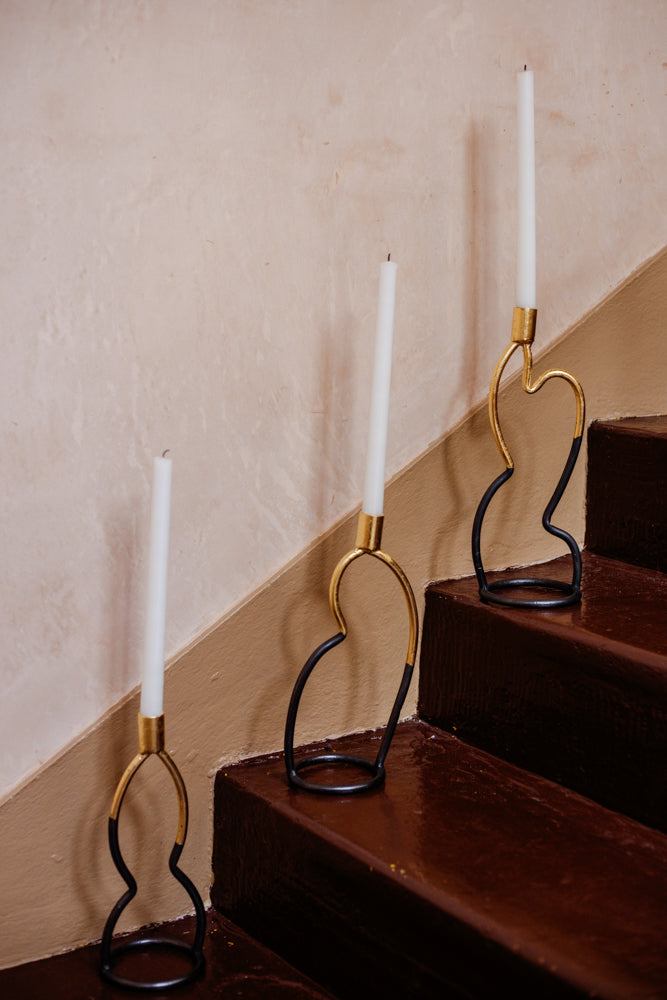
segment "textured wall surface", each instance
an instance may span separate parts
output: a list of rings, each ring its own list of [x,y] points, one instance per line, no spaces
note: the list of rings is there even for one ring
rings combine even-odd
[[[406,466],[483,401],[493,363],[507,340],[514,292],[515,230],[515,72],[526,62],[535,70],[537,155],[539,345],[544,348],[667,242],[663,67],[665,25],[663,0],[557,2],[396,0],[189,0],[2,0],[0,7],[0,200],[3,221],[0,279],[5,348],[0,376],[2,501],[0,796],[8,794],[127,694],[139,680],[152,456],[169,447],[174,463],[167,652],[173,658],[359,503],[362,489],[379,264],[389,251],[399,264],[388,475]],[[221,664],[227,690],[247,680],[248,664]],[[261,689],[264,665],[255,663],[251,682]],[[224,715],[226,686],[220,685],[218,711]]]

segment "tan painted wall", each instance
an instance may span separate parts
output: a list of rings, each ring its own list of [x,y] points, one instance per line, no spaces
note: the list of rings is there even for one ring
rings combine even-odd
[[[206,896],[210,883],[212,780],[217,769],[234,757],[280,749],[287,702],[297,673],[314,646],[335,631],[326,599],[329,576],[339,557],[353,546],[357,518],[345,519],[171,665],[166,684],[167,745],[182,770],[190,795],[191,825],[182,864]],[[98,938],[109,910],[124,887],[112,866],[106,843],[106,816],[116,781],[136,749],[137,696],[131,697],[0,807],[0,853],[3,879],[0,924],[0,964],[9,965]],[[388,488],[383,544],[409,574],[421,607],[424,586],[430,579],[471,573],[470,532],[475,508],[487,485],[502,468],[483,406],[397,477]],[[587,394],[588,419],[665,411],[667,358],[667,254],[666,250],[550,350],[540,353],[538,327],[536,372],[552,366],[568,369],[580,378]],[[320,664],[307,689],[299,728],[300,740],[381,724],[388,713],[404,660],[407,625],[402,595],[378,563],[361,559],[340,590],[350,630],[345,643]],[[501,419],[516,462],[515,476],[489,509],[484,535],[488,569],[559,554],[558,543],[539,528],[540,516],[568,451],[574,417],[570,388],[549,383],[536,397],[527,398],[510,379],[501,397]],[[170,781],[151,760],[122,807],[121,845],[141,890],[128,915],[128,925],[163,919],[184,911],[186,899],[163,873],[176,828],[175,803]],[[585,451],[555,519],[583,542]],[[415,711],[417,686],[415,678],[405,712]]]
[[[515,71],[527,61],[536,72],[538,192],[538,286],[542,345],[547,346],[666,243],[667,135],[663,125],[664,0],[542,2],[469,0],[4,0],[0,4],[0,285],[4,330],[0,393],[3,408],[2,505],[0,796],[5,797],[131,692],[139,679],[151,458],[169,446],[174,462],[167,652],[173,658],[357,506],[362,490],[379,262],[391,251],[399,269],[388,471],[393,476],[464,419],[483,400],[490,368],[504,344],[515,291]],[[255,750],[261,721],[268,724],[260,746],[276,745],[266,714],[240,720],[233,738],[227,713],[249,676],[259,692],[282,690],[270,659],[222,663],[211,712],[220,728],[220,754]],[[299,659],[297,620],[310,630],[310,610],[298,603],[282,621],[282,638]],[[123,754],[115,743],[102,754],[111,774]],[[431,563],[449,551],[452,537],[439,534]],[[443,524],[455,516],[449,491],[441,496]],[[366,718],[348,709],[346,726]]]

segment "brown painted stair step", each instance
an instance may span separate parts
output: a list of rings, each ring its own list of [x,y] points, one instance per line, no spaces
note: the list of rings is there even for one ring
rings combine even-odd
[[[667,416],[660,415],[594,422],[589,428],[588,439],[586,547],[589,551],[667,573]]]
[[[514,610],[480,603],[475,577],[433,584],[427,588],[419,676],[419,717],[495,755],[568,786],[610,808],[665,831],[667,827],[667,575],[583,551],[582,604],[550,611]],[[557,577],[571,572],[567,558],[543,565],[537,575]]]
[[[419,716],[494,754],[565,784],[607,806],[664,831],[667,827],[667,587],[667,445],[667,415],[594,422],[589,426],[586,513],[586,550],[583,554],[582,605],[553,611],[511,611],[480,603],[476,578],[437,583],[427,588],[420,665]],[[531,575],[569,579],[569,558],[531,568]]]
[[[363,795],[323,796],[289,788],[281,754],[246,761],[217,774],[215,793],[213,906],[340,998],[429,998],[574,997],[644,1000],[667,996],[667,954],[663,943],[667,906],[667,837],[536,774],[531,774],[420,721],[400,723],[388,757],[386,786]],[[333,740],[334,750],[371,757],[381,731]],[[332,780],[324,766],[318,780]]]
[[[251,939],[241,930],[211,910],[208,914],[204,951],[206,966],[203,976],[192,983],[167,990],[136,991],[105,982],[99,977],[100,946],[93,944],[42,960],[0,971],[0,996],[5,1000],[127,1000],[132,997],[152,996],[156,1000],[179,998],[186,1000],[318,1000],[336,1000],[332,996],[266,948]],[[165,977],[181,975],[187,970],[180,959],[167,956],[167,961],[175,964],[165,965],[165,955],[156,950],[153,954],[138,953],[131,973],[137,978],[155,982]],[[192,941],[195,919],[192,915],[162,926],[161,931],[172,937]],[[130,941],[143,932],[126,935]]]
[[[667,644],[664,608],[667,595],[667,416],[603,422],[590,427],[586,540],[582,606],[554,611],[512,611],[480,604],[473,578],[428,587],[420,669],[420,720],[400,724],[387,761],[388,780],[384,788],[358,796],[317,796],[288,787],[281,754],[248,761],[220,773],[216,778],[213,903],[206,940],[206,978],[177,990],[184,997],[401,998],[469,1000],[527,996],[538,998],[597,997],[609,1000],[667,999],[667,952],[663,944],[667,894],[666,784],[665,780]],[[13,998],[76,997],[98,1000],[129,994],[98,979],[98,945],[0,972],[0,995]],[[381,731],[334,740],[334,750],[373,758]],[[569,576],[569,560],[554,560],[539,576]],[[186,936],[192,931],[187,917],[177,925]],[[317,779],[339,781],[324,769]]]

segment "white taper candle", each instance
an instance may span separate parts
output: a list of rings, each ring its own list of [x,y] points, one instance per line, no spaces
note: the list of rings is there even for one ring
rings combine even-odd
[[[397,263],[388,260],[381,264],[381,268],[374,365],[366,473],[362,510],[369,515],[378,516],[383,514],[387,434],[391,373]]]
[[[140,714],[147,716],[160,716],[163,712],[164,654],[169,534],[171,479],[172,461],[165,457],[157,457],[153,463],[153,478],[148,580],[143,671],[141,691]]]
[[[534,120],[534,88],[532,71],[525,70],[517,74],[518,90],[517,114],[518,126],[518,236],[516,306],[527,308],[536,308],[536,234],[535,211],[535,143]]]

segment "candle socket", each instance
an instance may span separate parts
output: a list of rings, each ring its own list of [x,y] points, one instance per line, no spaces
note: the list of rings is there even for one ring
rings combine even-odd
[[[507,468],[492,482],[479,503],[473,524],[472,539],[472,556],[482,602],[512,607],[539,609],[572,605],[581,599],[581,585],[582,566],[581,553],[575,539],[564,530],[551,524],[551,517],[564,492],[576,463],[582,441],[585,418],[585,400],[581,385],[574,376],[563,370],[549,370],[533,381],[533,366],[532,347],[535,335],[537,311],[531,308],[514,307],[510,343],[497,363],[491,381],[489,396],[489,418],[496,444]],[[543,513],[542,524],[546,531],[565,542],[571,552],[573,568],[571,582],[540,578],[503,578],[488,582],[481,555],[481,533],[483,520],[491,500],[502,485],[508,481],[514,471],[514,463],[502,433],[498,409],[498,394],[503,373],[511,356],[519,347],[523,352],[522,390],[533,395],[551,378],[562,378],[572,387],[576,402],[576,417],[572,446],[559,481]],[[533,596],[518,597],[507,595],[504,590],[533,591]],[[535,596],[535,591],[548,591],[548,596]]]
[[[533,308],[514,307],[511,335],[511,342],[521,344],[532,344],[534,341],[536,326],[537,310]]]
[[[351,794],[366,791],[380,786],[386,780],[385,761],[409,687],[415,663],[418,637],[418,615],[416,603],[410,583],[399,565],[380,548],[384,516],[367,514],[362,511],[359,515],[355,547],[340,560],[334,570],[329,587],[329,605],[339,631],[315,649],[300,672],[293,690],[286,719],[284,747],[288,781],[294,787],[322,794]],[[372,761],[351,755],[332,753],[310,755],[296,762],[294,751],[294,733],[300,700],[308,678],[323,655],[343,641],[347,634],[347,627],[340,603],[340,584],[344,573],[350,564],[363,555],[369,555],[383,562],[398,579],[407,604],[409,627],[408,647],[404,671],[376,759]],[[369,772],[370,778],[352,783],[330,785],[307,780],[299,773],[309,768],[321,766],[332,767],[346,767]]]
[[[157,716],[145,716],[140,713],[138,716],[138,745],[140,754],[158,753],[164,750],[165,744],[165,729],[164,714]]]
[[[382,531],[384,519],[382,515],[369,515],[362,511],[359,515],[355,547],[369,552],[373,552],[380,549],[381,543]]]
[[[138,715],[138,752],[123,773],[113,797],[108,824],[109,847],[115,865],[127,886],[127,890],[114,905],[105,924],[101,942],[100,973],[103,979],[120,986],[146,991],[161,990],[191,982],[204,971],[203,943],[205,934],[206,918],[204,906],[197,889],[177,865],[184,846],[188,823],[188,805],[186,788],[179,770],[171,757],[165,750],[165,728],[164,715],[150,716]],[[196,915],[196,929],[193,944],[177,939],[153,936],[122,943],[112,948],[113,931],[121,914],[137,893],[137,885],[121,854],[119,843],[118,828],[121,808],[130,782],[141,766],[152,755],[157,755],[168,771],[173,781],[177,795],[179,816],[176,838],[169,859],[169,870],[190,896]],[[162,953],[166,950],[184,955],[189,961],[190,967],[184,975],[152,982],[121,975],[117,969],[119,961],[130,953],[152,949]]]

